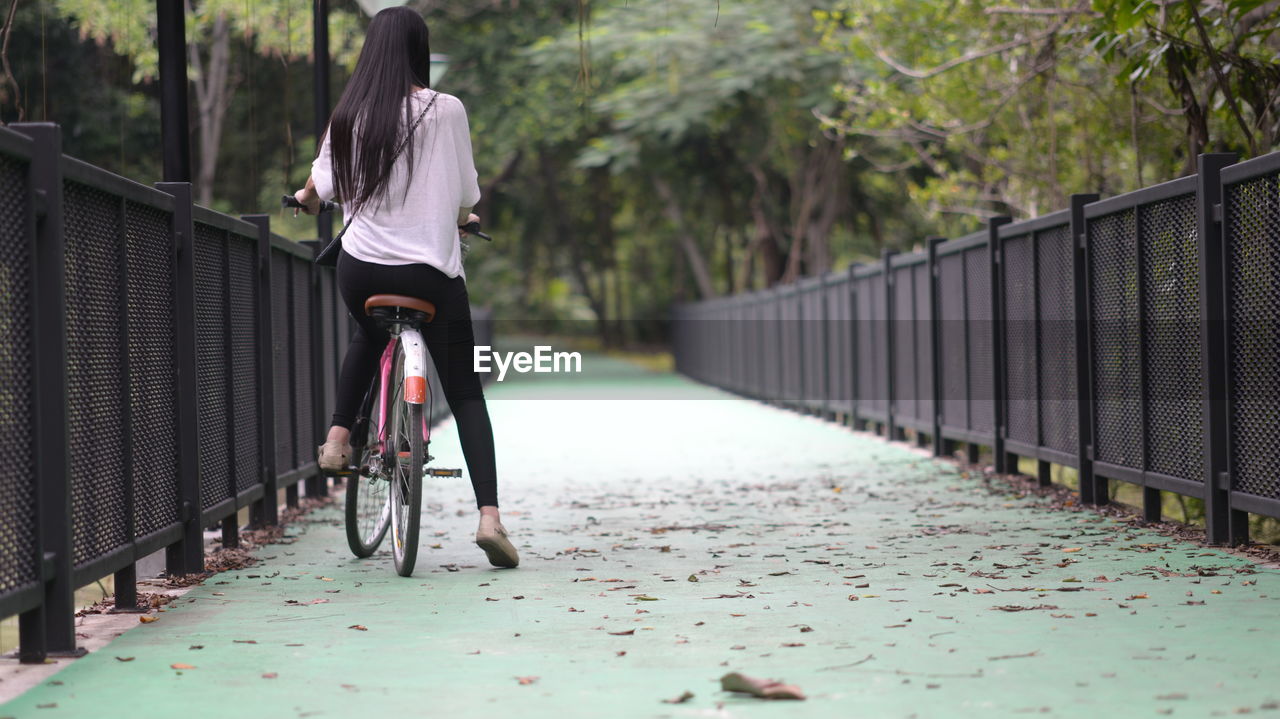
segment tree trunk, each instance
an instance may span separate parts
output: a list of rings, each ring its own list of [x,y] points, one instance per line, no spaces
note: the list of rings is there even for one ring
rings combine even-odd
[[[200,164],[196,184],[198,204],[208,207],[212,202],[214,186],[223,125],[229,104],[230,88],[230,28],[225,14],[215,18],[211,38],[208,61],[204,62],[195,43],[189,44],[189,54],[195,73],[194,85],[196,90],[199,125]]]
[[[769,189],[767,176],[759,165],[752,163],[746,167],[756,183],[748,206],[755,230],[753,238],[742,261],[743,281],[738,285],[748,288],[757,253],[763,258],[765,287],[771,286],[779,280],[783,271],[783,259],[779,249],[778,239],[780,232],[776,225],[770,220],[765,203]]]
[[[705,259],[693,236],[685,225],[683,213],[669,184],[661,177],[653,174],[652,182],[661,201],[663,213],[672,225],[701,297],[705,299],[714,298],[716,294]]]
[[[573,273],[596,318],[597,330],[603,343],[607,346],[611,344],[603,293],[595,290],[590,280],[591,272],[581,244],[581,239],[574,230],[567,210],[558,191],[559,183],[558,168],[550,151],[543,147],[539,152],[539,169],[541,173],[545,200],[558,238],[564,242],[569,251]]]

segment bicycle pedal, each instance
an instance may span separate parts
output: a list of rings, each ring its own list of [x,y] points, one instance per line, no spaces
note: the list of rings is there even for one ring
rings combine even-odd
[[[462,477],[462,469],[428,468],[426,471],[428,476],[439,477],[451,477],[458,478]]]

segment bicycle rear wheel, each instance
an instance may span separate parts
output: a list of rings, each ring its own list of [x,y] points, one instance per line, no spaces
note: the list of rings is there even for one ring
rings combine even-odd
[[[349,546],[355,557],[364,558],[371,556],[381,544],[391,524],[390,507],[391,483],[381,436],[383,420],[378,411],[380,383],[376,376],[362,406],[361,412],[352,427],[352,448],[357,470],[347,478],[345,516],[346,533]]]
[[[423,405],[410,403],[404,400],[404,354],[397,348],[389,424],[391,430],[388,437],[388,463],[393,467],[391,486],[391,527],[395,565],[398,574],[405,577],[412,575],[418,550],[423,469],[425,460],[425,445],[423,433]]]

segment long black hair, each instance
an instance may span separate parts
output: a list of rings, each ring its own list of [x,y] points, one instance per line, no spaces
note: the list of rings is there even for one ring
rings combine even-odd
[[[370,24],[355,70],[332,114],[328,130],[337,196],[353,210],[384,197],[392,170],[395,152],[414,118],[407,98],[415,86],[428,87],[430,57],[428,27],[418,12],[405,7],[392,7],[378,12]],[[404,154],[411,169],[414,165],[415,142],[411,135],[405,142]],[[359,137],[354,131],[359,120]]]

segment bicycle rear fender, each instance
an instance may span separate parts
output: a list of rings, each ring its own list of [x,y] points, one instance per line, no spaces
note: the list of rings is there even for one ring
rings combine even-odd
[[[418,330],[406,329],[401,332],[399,339],[404,353],[405,375],[404,397],[406,402],[420,405],[426,402],[426,377],[425,372],[427,355],[423,338]]]

